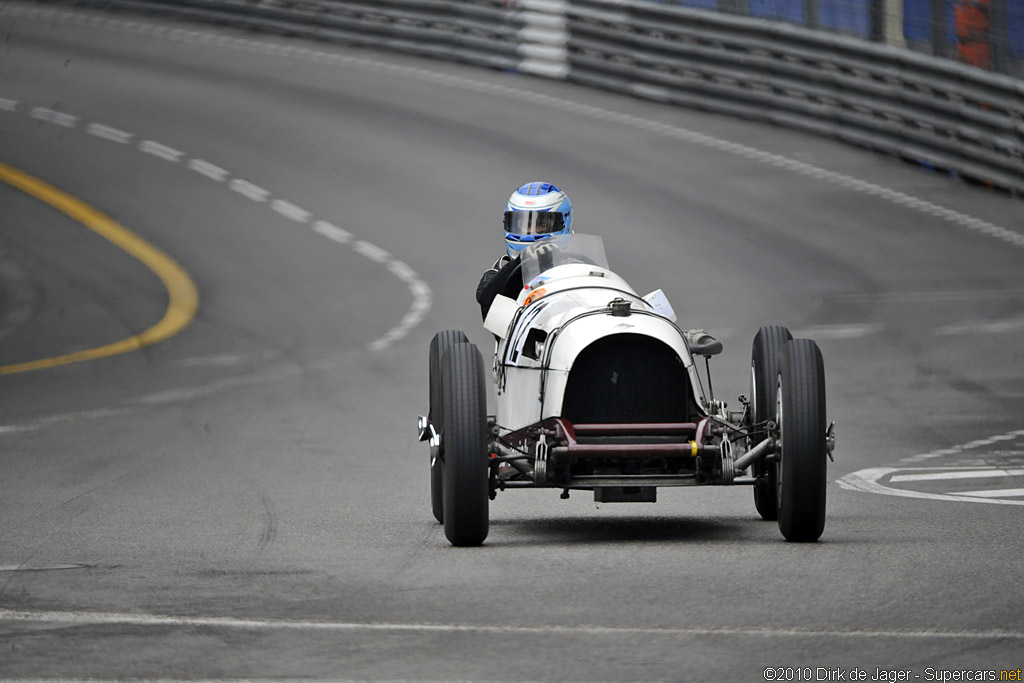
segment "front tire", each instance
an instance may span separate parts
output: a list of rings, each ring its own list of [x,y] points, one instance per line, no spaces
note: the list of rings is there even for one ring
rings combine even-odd
[[[779,354],[784,345],[793,338],[786,326],[762,326],[754,338],[752,352],[750,399],[753,411],[753,423],[757,424],[768,420],[777,421],[776,408],[776,386],[779,369]],[[776,520],[778,513],[777,488],[777,474],[775,464],[762,458],[752,465],[752,473],[759,481],[753,488],[755,507],[763,520]]]
[[[450,347],[443,357],[441,367],[442,403],[444,414],[444,454],[443,517],[446,538],[455,546],[476,546],[482,544],[488,533],[489,499],[485,373],[482,356],[476,346],[470,343],[458,343]]]
[[[455,344],[469,342],[464,332],[456,330],[445,330],[435,334],[430,344],[429,357],[429,405],[428,420],[439,434],[443,432],[443,411],[441,395],[441,362],[445,352]],[[430,484],[432,512],[437,522],[443,523],[444,442],[442,437],[440,447],[436,453],[431,452],[430,469]]]
[[[824,529],[826,496],[826,403],[823,361],[821,353],[815,342],[804,338],[787,342],[780,355],[778,386],[776,399],[779,422],[779,437],[777,441],[778,485],[778,521],[780,530],[787,541],[814,542],[820,537]]]

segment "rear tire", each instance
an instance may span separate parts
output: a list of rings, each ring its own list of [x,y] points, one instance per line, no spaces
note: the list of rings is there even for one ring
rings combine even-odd
[[[444,354],[453,344],[469,342],[464,332],[456,330],[446,330],[436,333],[430,343],[429,358],[429,406],[428,419],[438,434],[443,432],[443,412],[441,394],[441,362]],[[443,512],[444,442],[442,437],[440,451],[431,454],[430,467],[431,512],[439,523],[443,523]]]
[[[476,346],[470,343],[453,344],[444,355],[441,364],[442,405],[444,412],[444,456],[443,517],[446,538],[455,546],[476,546],[482,544],[488,533],[489,501],[486,398],[484,366],[482,357]]]
[[[826,403],[823,361],[821,353],[815,342],[804,338],[788,342],[780,353],[777,405],[780,429],[776,454],[778,459],[778,521],[781,532],[787,541],[806,542],[816,541],[824,530],[826,495]]]
[[[782,326],[762,326],[753,340],[750,396],[754,424],[769,420],[776,421],[776,388],[779,369],[779,353],[785,344],[792,339],[792,335],[788,329]],[[755,507],[763,520],[776,520],[778,513],[777,488],[777,473],[775,464],[762,458],[752,465],[752,475],[760,481],[753,487]]]

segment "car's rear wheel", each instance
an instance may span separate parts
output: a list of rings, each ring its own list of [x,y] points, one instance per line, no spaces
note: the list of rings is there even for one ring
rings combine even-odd
[[[782,326],[762,326],[754,337],[752,354],[750,399],[753,413],[753,423],[757,424],[769,420],[776,421],[776,387],[779,365],[779,354],[784,344],[792,339],[792,335],[788,329]],[[752,465],[752,475],[758,479],[754,487],[754,500],[757,511],[764,520],[776,520],[778,511],[777,491],[777,476],[775,464],[762,459]]]
[[[443,356],[441,366],[442,404],[444,413],[444,454],[443,519],[446,537],[455,546],[476,546],[483,542],[488,532],[489,502],[486,397],[484,366],[482,357],[476,346],[470,343],[459,343],[451,346]]]
[[[776,402],[779,427],[776,452],[778,471],[778,523],[783,536],[790,541],[807,542],[816,541],[822,534],[825,522],[827,445],[826,440],[826,403],[823,361],[821,353],[815,342],[804,338],[787,342],[780,354]]]
[[[468,339],[464,332],[456,330],[445,330],[435,334],[430,344],[429,355],[429,408],[428,419],[430,423],[439,434],[443,431],[443,409],[441,395],[441,363],[444,353],[454,344],[467,343]],[[442,437],[439,449],[432,449],[430,461],[430,487],[432,512],[438,523],[443,523],[443,490],[444,462],[443,453],[444,443]]]

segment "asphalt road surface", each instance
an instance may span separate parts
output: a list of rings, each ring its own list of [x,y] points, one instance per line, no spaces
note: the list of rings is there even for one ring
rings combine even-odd
[[[181,267],[173,285],[198,292],[198,308],[181,331],[127,353],[23,372],[10,369],[132,338],[157,324],[169,310],[168,286],[153,269],[52,203],[0,182],[0,678],[13,679],[625,681],[760,680],[790,680],[910,671],[909,680],[940,680],[952,671],[1013,671],[1024,665],[1021,552],[1024,490],[1024,210],[1020,201],[880,156],[775,128],[699,114],[517,75],[138,17],[4,3],[0,16],[0,162],[85,203]],[[818,544],[786,544],[774,523],[758,520],[748,487],[661,490],[657,504],[602,504],[582,492],[560,501],[556,490],[505,492],[491,504],[491,532],[483,548],[453,549],[429,512],[427,449],[415,440],[415,417],[427,409],[427,344],[437,329],[463,329],[488,352],[473,293],[479,275],[502,251],[500,215],[509,192],[535,178],[561,184],[575,203],[575,229],[604,236],[611,265],[641,292],[663,288],[686,327],[705,327],[727,344],[713,365],[716,393],[732,401],[748,391],[750,346],[758,325],[782,324],[818,340],[825,357],[829,416],[839,424],[836,460],[829,467],[828,524]]]

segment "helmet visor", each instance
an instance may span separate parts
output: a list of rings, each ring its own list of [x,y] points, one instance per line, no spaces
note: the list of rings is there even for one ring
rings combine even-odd
[[[564,230],[564,218],[561,212],[553,211],[541,212],[535,211],[506,211],[504,215],[504,228],[507,233],[518,235],[537,235],[555,233]]]

